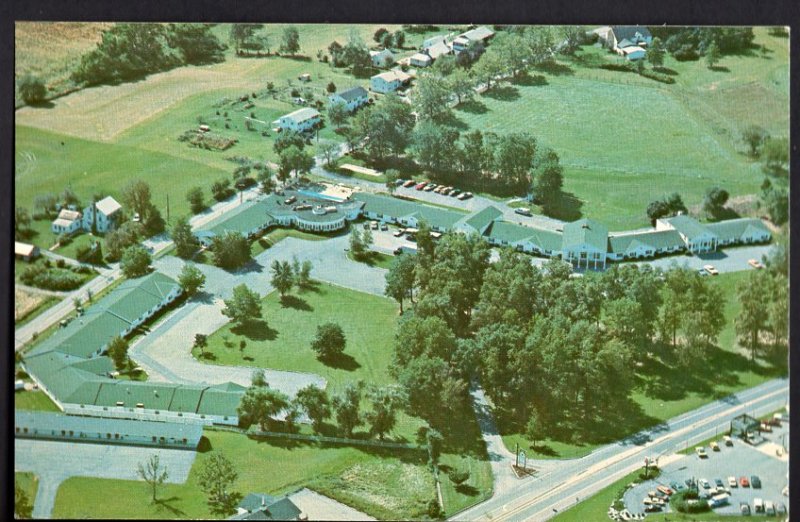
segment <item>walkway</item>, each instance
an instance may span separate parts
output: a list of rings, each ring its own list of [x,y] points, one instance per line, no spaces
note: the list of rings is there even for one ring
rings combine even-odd
[[[161,463],[169,470],[168,483],[185,483],[196,455],[194,451],[133,446],[78,443],[24,439],[14,439],[14,471],[31,472],[37,475],[39,482],[33,512],[33,518],[51,518],[58,488],[63,481],[71,477],[92,477],[114,479],[141,480],[137,473],[137,465],[155,454],[159,455]]]

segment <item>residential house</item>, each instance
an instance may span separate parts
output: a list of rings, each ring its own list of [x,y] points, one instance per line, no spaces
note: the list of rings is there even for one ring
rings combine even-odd
[[[95,224],[97,232],[104,233],[114,229],[117,225],[121,216],[122,205],[116,201],[113,197],[108,196],[92,205],[85,207],[83,214],[83,221],[82,225],[85,231],[92,231],[93,224],[96,214],[96,222]]]
[[[424,51],[429,49],[435,46],[443,44],[447,46],[447,35],[438,35],[436,36],[430,37],[424,40],[422,45],[420,49]]]
[[[395,56],[390,49],[384,49],[380,51],[371,51],[369,52],[373,65],[378,68],[386,68],[390,67],[395,64],[396,60]]]
[[[375,92],[380,93],[387,93],[394,92],[407,83],[411,78],[411,76],[399,70],[392,70],[373,76],[370,80],[370,89]]]
[[[652,35],[646,27],[642,26],[612,26],[610,27],[605,27],[595,31],[604,43],[606,47],[616,52],[627,47],[636,46],[644,47],[652,43]]]
[[[231,520],[279,520],[283,521],[300,520],[306,520],[305,516],[297,506],[287,497],[278,498],[263,494],[250,493],[237,505],[237,513],[229,518]]]
[[[619,50],[618,53],[623,56],[629,61],[635,61],[644,59],[646,55],[646,51],[642,47],[636,46],[629,46]]]
[[[467,49],[472,42],[481,42],[485,43],[493,37],[495,33],[492,30],[485,26],[480,26],[465,32],[461,34],[453,40],[452,47],[453,51],[457,54]]]
[[[449,45],[445,41],[441,41],[434,43],[422,51],[430,57],[434,61],[441,56],[446,55],[451,53],[452,51]]]
[[[69,235],[74,233],[81,229],[82,223],[81,219],[82,217],[81,212],[74,210],[62,209],[55,220],[51,223],[51,231],[56,234],[65,234]]]
[[[312,108],[301,108],[274,121],[273,123],[278,131],[286,131],[303,132],[311,130],[321,123],[321,116],[319,112]]]
[[[361,106],[366,105],[369,101],[369,94],[367,90],[360,86],[356,86],[333,94],[329,96],[329,102],[331,105],[339,103],[344,104],[348,112],[352,112]]]
[[[118,419],[101,419],[96,417],[64,415],[57,413],[26,411],[16,410],[15,415],[15,437],[56,440],[74,442],[86,442],[163,447],[195,450],[202,436],[202,425],[192,423],[158,422]]]
[[[31,261],[40,255],[39,247],[34,245],[15,241],[15,257],[29,262]]]
[[[409,62],[411,66],[418,67],[427,67],[433,63],[432,58],[427,54],[423,52],[415,54],[411,56]]]

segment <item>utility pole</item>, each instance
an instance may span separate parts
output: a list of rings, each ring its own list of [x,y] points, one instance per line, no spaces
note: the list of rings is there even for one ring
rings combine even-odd
[[[167,223],[169,223],[170,219],[169,199],[169,196],[167,192],[166,197],[166,209],[167,219]]]

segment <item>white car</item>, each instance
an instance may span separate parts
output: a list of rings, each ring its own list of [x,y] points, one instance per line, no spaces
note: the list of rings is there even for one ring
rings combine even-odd
[[[719,275],[719,271],[712,265],[708,264],[703,266],[704,270],[710,274],[711,275]]]
[[[734,488],[738,487],[738,484],[735,476],[729,476],[727,480],[728,482],[729,487]]]
[[[710,484],[708,480],[704,478],[701,478],[699,482],[700,486],[704,489],[710,489]]]

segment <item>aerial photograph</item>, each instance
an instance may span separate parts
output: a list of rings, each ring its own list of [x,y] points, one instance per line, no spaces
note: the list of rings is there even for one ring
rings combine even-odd
[[[600,522],[609,520],[696,521],[789,520],[789,28],[784,26],[504,25],[478,20],[474,24],[93,22],[17,21],[14,26],[14,392],[13,430],[14,516],[38,519],[419,520]]]

